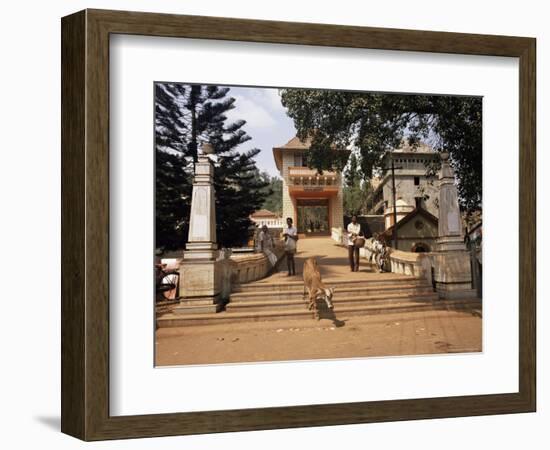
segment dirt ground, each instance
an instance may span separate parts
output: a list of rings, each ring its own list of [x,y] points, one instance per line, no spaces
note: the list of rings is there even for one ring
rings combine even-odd
[[[304,262],[310,257],[316,257],[323,280],[329,280],[344,279],[353,280],[360,279],[371,280],[381,277],[375,268],[362,257],[360,261],[360,267],[358,272],[351,272],[349,265],[347,248],[338,244],[329,237],[309,237],[298,240],[297,249],[297,253],[295,257],[296,271],[296,275],[287,277],[287,265],[285,257],[281,260],[276,271],[269,276],[260,281],[263,284],[279,283],[290,281],[303,281],[302,273]]]
[[[204,325],[175,328],[161,328],[156,331],[156,366],[299,360],[450,353],[482,351],[482,318],[469,312],[440,310],[434,311],[387,314],[341,318],[337,323],[324,319],[318,322],[312,319]]]

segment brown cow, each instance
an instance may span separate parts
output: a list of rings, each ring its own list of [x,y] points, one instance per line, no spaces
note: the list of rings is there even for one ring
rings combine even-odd
[[[303,268],[304,290],[304,298],[307,289],[309,299],[308,308],[309,310],[313,309],[315,318],[319,321],[319,312],[316,301],[319,300],[324,300],[329,309],[333,309],[332,299],[334,288],[326,288],[321,279],[320,271],[315,258],[311,257],[306,260]]]

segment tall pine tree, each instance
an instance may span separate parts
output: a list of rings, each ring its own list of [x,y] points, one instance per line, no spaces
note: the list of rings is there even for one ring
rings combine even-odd
[[[267,185],[264,189],[266,197],[262,206],[262,209],[265,209],[277,214],[280,216],[282,213],[282,192],[283,184],[282,179],[276,176],[272,176],[268,173],[264,171],[260,173],[258,170],[258,177],[264,181]]]
[[[210,85],[194,85],[175,83],[156,83],[155,88],[156,205],[156,247],[182,248],[188,232],[193,169],[198,156],[198,149],[202,143],[209,142],[213,145],[216,155],[214,182],[216,190],[216,212],[218,243],[226,247],[246,244],[248,229],[250,225],[249,215],[261,207],[266,195],[266,182],[256,177],[257,171],[254,158],[261,150],[255,149],[240,153],[236,148],[251,139],[242,128],[245,124],[244,119],[229,123],[225,113],[235,107],[235,99],[228,96],[229,88]]]
[[[353,151],[350,156],[344,172],[343,200],[344,212],[347,216],[359,215],[364,213],[366,209],[366,200],[368,196],[368,191],[369,185],[366,181],[360,167],[359,159]]]

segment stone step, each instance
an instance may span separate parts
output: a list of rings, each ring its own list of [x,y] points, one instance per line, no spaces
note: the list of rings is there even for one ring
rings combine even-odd
[[[382,294],[389,295],[396,293],[423,294],[434,292],[432,286],[428,284],[412,284],[399,283],[395,284],[372,287],[368,284],[364,286],[337,286],[334,295],[336,300],[340,297],[372,295]],[[237,292],[231,294],[231,303],[255,300],[260,298],[263,300],[276,300],[303,299],[305,291],[301,288],[284,291],[272,290],[268,290],[260,292]]]
[[[416,302],[430,302],[438,300],[437,293],[428,293],[424,295],[412,295],[406,294],[387,296],[388,295],[374,296],[364,296],[339,298],[333,300],[334,310],[338,311],[343,307],[364,305],[381,305],[401,302],[405,301]],[[226,305],[226,311],[231,312],[244,311],[257,312],[277,310],[285,309],[298,311],[307,308],[308,303],[301,300],[274,301],[264,300],[230,303]],[[326,304],[322,301],[318,301],[318,307],[321,309],[326,309]]]
[[[332,279],[328,278],[323,280],[324,284],[330,287],[351,287],[364,286],[375,287],[392,285],[396,285],[402,283],[420,285],[429,285],[425,280],[416,278],[411,276],[393,276],[385,278],[367,279],[362,278],[354,279]],[[255,292],[276,291],[303,290],[303,281],[276,282],[258,282],[236,285],[233,289],[233,293]]]
[[[429,291],[422,293],[413,293],[409,292],[401,293],[375,293],[367,295],[351,295],[334,297],[333,302],[335,306],[349,303],[356,304],[360,302],[380,303],[385,302],[390,302],[406,300],[437,300],[438,296],[436,292]],[[289,306],[295,306],[302,307],[308,304],[302,297],[277,299],[264,298],[263,296],[251,299],[236,301],[231,300],[226,306],[226,310],[232,310],[236,308],[258,308],[262,307],[269,308],[283,308]],[[324,301],[318,301],[318,304],[324,304]]]
[[[226,311],[218,313],[185,315],[167,314],[157,318],[157,327],[177,327],[208,324],[217,324],[243,322],[278,320],[287,320],[313,318],[313,313],[305,308],[301,310],[284,309],[261,312],[243,311],[234,312]],[[405,301],[381,305],[373,304],[363,304],[355,306],[343,306],[335,308],[333,312],[321,311],[319,317],[336,320],[342,320],[355,315],[368,315],[390,313],[401,313],[417,311],[425,311],[443,309],[466,310],[481,310],[481,303],[480,299],[459,299],[457,300],[440,300],[419,302]]]

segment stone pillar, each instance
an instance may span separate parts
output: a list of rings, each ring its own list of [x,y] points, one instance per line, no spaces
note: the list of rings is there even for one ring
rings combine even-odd
[[[454,171],[450,165],[449,160],[449,155],[446,151],[441,154],[441,169],[439,179],[439,211],[438,242],[438,251],[444,251],[465,250],[464,238],[463,234],[461,216],[458,201],[458,195],[455,180]]]
[[[216,235],[215,192],[213,183],[214,167],[208,155],[213,154],[214,150],[210,144],[204,144],[195,167],[195,174],[193,184],[188,240],[180,266],[180,304],[174,308],[174,312],[180,314],[218,312],[221,308],[221,299],[223,260],[218,258],[219,254]]]
[[[470,298],[476,296],[476,291],[472,287],[472,276],[469,251],[465,248],[461,216],[459,206],[457,188],[455,182],[454,171],[449,162],[449,154],[445,151],[441,156],[441,169],[439,179],[439,221],[437,245],[437,249],[433,257],[435,286],[441,298]]]

